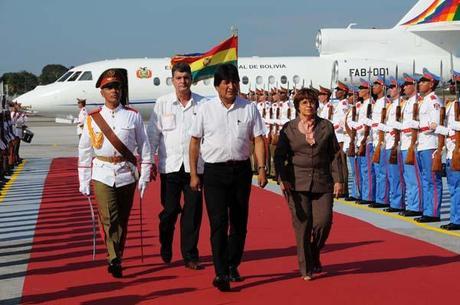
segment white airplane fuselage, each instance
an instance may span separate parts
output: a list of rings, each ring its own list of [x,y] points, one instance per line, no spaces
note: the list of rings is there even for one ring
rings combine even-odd
[[[436,74],[441,75],[446,82],[451,76],[451,70],[459,67],[460,25],[456,22],[443,22],[411,27],[405,26],[404,22],[416,16],[431,4],[434,0],[420,0],[400,22],[396,27],[389,29],[355,29],[350,27],[342,29],[321,29],[316,38],[316,46],[321,56],[309,57],[239,57],[238,62],[241,88],[245,90],[258,88],[269,89],[281,85],[298,88],[305,86],[335,87],[337,80],[350,84],[357,84],[360,78],[373,80],[379,76],[387,77],[402,77],[403,73],[421,73],[424,67]],[[77,115],[76,99],[87,99],[87,109],[103,104],[103,100],[99,89],[95,88],[95,84],[100,75],[107,69],[123,69],[127,71],[130,104],[141,112],[146,119],[152,110],[153,104],[158,97],[174,90],[171,81],[170,59],[139,58],[107,60],[86,64],[72,68],[68,73],[72,74],[63,81],[63,77],[54,83],[44,86],[39,86],[16,99],[20,103],[39,115],[54,117],[65,114]],[[216,95],[212,79],[199,82],[192,86],[192,91],[207,96]],[[92,79],[87,80],[90,73]]]

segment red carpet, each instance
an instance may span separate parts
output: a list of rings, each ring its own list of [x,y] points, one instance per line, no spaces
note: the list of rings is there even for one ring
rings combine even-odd
[[[460,267],[459,256],[429,244],[385,231],[358,220],[338,214],[334,214],[334,226],[322,259],[327,274],[308,283],[301,280],[297,270],[293,233],[287,207],[280,196],[257,188],[253,189],[246,251],[240,271],[246,278],[245,282],[233,284],[234,292],[222,293],[212,287],[213,269],[211,263],[207,215],[204,215],[199,246],[206,269],[201,271],[186,270],[182,265],[176,236],[174,263],[168,267],[160,262],[157,232],[159,205],[159,183],[152,183],[144,200],[144,231],[145,259],[143,265],[140,260],[139,202],[136,196],[131,218],[124,264],[124,278],[116,281],[106,273],[105,251],[98,235],[98,250],[95,263],[91,259],[91,219],[87,201],[79,194],[75,159],[54,159],[46,182],[27,274],[24,285],[22,304],[123,304],[183,304],[187,305],[240,304],[250,305],[289,304],[306,304],[310,301],[326,304],[446,304],[458,299]]]

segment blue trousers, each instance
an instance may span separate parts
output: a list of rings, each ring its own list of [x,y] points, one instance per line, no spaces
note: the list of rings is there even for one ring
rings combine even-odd
[[[420,164],[420,168],[422,185],[422,190],[423,198],[422,196],[423,215],[427,216],[436,217],[440,217],[440,213],[442,198],[442,185],[441,174],[432,172],[432,155],[435,149],[429,149],[417,152],[417,160]]]
[[[373,163],[374,170],[375,174],[376,185],[375,192],[375,203],[388,204],[389,202],[389,192],[388,169],[388,160],[386,150],[382,149],[380,155],[379,163]]]
[[[398,152],[397,160],[397,164],[390,164],[388,161],[388,169],[389,191],[389,199],[390,207],[397,209],[405,209],[405,184],[403,172],[403,160],[401,152]],[[386,151],[387,161],[391,153],[391,148]]]
[[[448,158],[446,166],[447,182],[449,189],[451,198],[450,215],[450,222],[454,224],[460,225],[460,171],[454,171],[451,167],[451,160]]]
[[[405,151],[401,151],[402,157],[403,169],[403,173],[406,189],[406,210],[421,212],[423,210],[422,201],[422,188],[421,175],[418,161],[416,156],[414,165],[409,165],[405,163],[407,156],[407,150],[403,150]]]
[[[359,173],[360,173],[358,164],[357,157],[347,157],[349,162],[349,168],[351,172],[352,178],[353,176],[353,181],[351,189],[351,196],[357,199],[361,199],[360,188],[359,190],[360,182],[360,178]]]
[[[372,162],[373,150],[373,145],[369,143],[366,147],[366,155],[362,157],[357,157],[360,171],[360,181],[361,199],[363,200],[375,202],[375,175],[373,166]]]

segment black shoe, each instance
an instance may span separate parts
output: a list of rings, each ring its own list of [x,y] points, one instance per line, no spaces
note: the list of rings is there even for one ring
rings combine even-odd
[[[243,281],[243,279],[240,275],[238,271],[237,267],[229,267],[229,280],[232,282],[239,282]]]
[[[356,199],[356,204],[362,205],[369,204],[367,201],[358,199],[357,201]]]
[[[122,278],[122,268],[121,263],[119,259],[113,259],[109,264],[108,268],[108,272],[111,273],[114,278]]]
[[[450,224],[442,225],[439,227],[442,229],[451,231],[449,230],[460,230],[460,224],[448,223]]]
[[[318,260],[317,260],[314,265],[313,269],[313,273],[321,273],[322,271],[322,266],[320,261]]]
[[[230,284],[229,280],[227,276],[216,276],[212,283],[214,287],[215,287],[221,291],[223,292],[227,292],[230,291]]]
[[[169,247],[167,247],[161,246],[160,253],[162,259],[164,263],[170,264],[169,263],[171,262],[172,258],[172,249]]]
[[[402,212],[405,210],[401,209],[399,209],[390,207],[383,210],[383,211],[392,213],[397,212]]]
[[[197,261],[187,261],[189,262],[185,262],[185,267],[189,269],[196,270],[202,270],[205,268]]]
[[[368,205],[368,206],[372,208],[384,208],[389,207],[389,204],[377,203],[375,202]]]
[[[422,212],[407,210],[400,212],[399,215],[407,217],[420,216],[424,215],[423,214]]]
[[[423,216],[413,219],[417,222],[422,223],[439,222],[440,221],[440,217],[436,217],[428,216],[423,215]]]
[[[357,199],[351,196],[348,197],[347,195],[344,199],[346,201],[357,201]]]

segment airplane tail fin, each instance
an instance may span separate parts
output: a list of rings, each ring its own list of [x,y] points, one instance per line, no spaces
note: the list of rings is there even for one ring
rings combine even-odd
[[[400,20],[396,26],[409,27],[416,27],[423,26],[424,30],[429,26],[434,26],[438,27],[441,25],[447,25],[451,26],[454,24],[460,24],[460,0],[419,0],[409,12]]]

